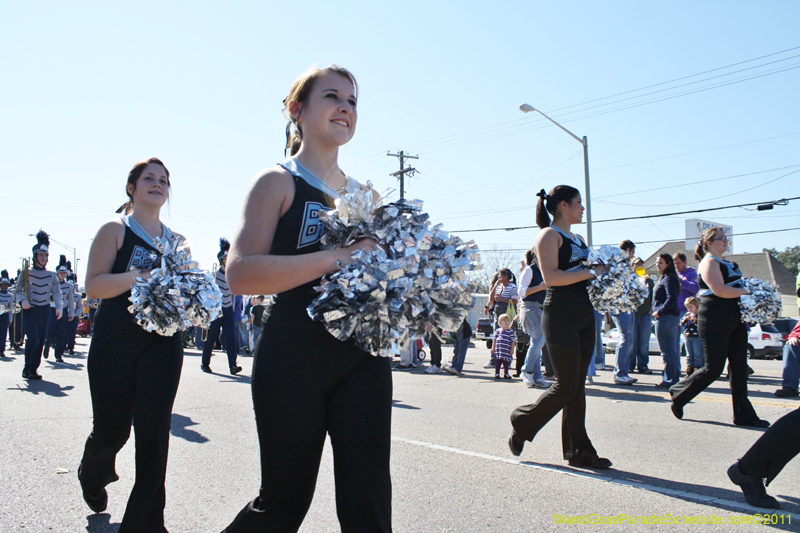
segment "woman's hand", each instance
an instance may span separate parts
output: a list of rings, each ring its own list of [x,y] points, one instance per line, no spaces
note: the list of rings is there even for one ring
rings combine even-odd
[[[595,273],[595,278],[597,278],[604,274],[608,272],[609,268],[608,266],[604,265],[599,265],[591,268]]]
[[[352,262],[351,254],[357,250],[373,250],[380,249],[381,247],[378,242],[372,239],[366,238],[355,243],[348,247],[339,250],[341,257],[336,258],[344,265],[348,264]]]

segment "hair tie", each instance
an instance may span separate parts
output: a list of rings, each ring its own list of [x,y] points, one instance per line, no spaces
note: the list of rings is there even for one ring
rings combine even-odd
[[[543,189],[541,189],[536,195],[542,199],[543,201],[547,201],[548,197],[548,196],[545,190]]]

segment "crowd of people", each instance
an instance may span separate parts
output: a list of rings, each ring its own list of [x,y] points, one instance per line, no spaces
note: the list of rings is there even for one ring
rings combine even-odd
[[[360,350],[353,339],[340,341],[306,313],[321,277],[350,262],[352,252],[378,245],[368,238],[341,249],[322,250],[318,211],[362,187],[338,167],[338,149],[352,139],[356,128],[358,87],[354,76],[344,68],[333,66],[308,71],[294,81],[284,102],[287,159],[255,176],[244,199],[244,211],[232,242],[221,239],[215,280],[222,292],[222,314],[206,329],[165,336],[140,328],[128,309],[131,286],[136,279],[149,278],[157,252],[155,238],[183,238],[160,220],[171,191],[170,172],[157,157],[138,162],[129,172],[125,188],[128,199],[114,219],[102,225],[92,243],[82,295],[67,261],[48,271],[49,240],[40,230],[31,260],[13,282],[4,270],[0,279],[0,333],[10,333],[12,347],[25,344],[24,380],[37,380],[41,357],[52,349],[57,363],[73,348],[77,322],[83,317],[92,336],[87,363],[94,422],[77,471],[85,503],[96,513],[107,509],[107,485],[119,479],[114,460],[135,428],[136,479],[118,532],[164,532],[165,483],[172,409],[180,381],[186,338],[202,349],[201,371],[210,373],[212,351],[220,337],[231,375],[243,371],[237,360],[240,349],[253,354],[252,393],[261,464],[261,483],[255,498],[245,504],[224,532],[297,531],[310,505],[327,435],[333,448],[337,514],[343,531],[391,531],[391,463],[392,361]],[[586,289],[589,281],[605,273],[606,267],[585,267],[589,246],[571,228],[581,223],[584,210],[578,189],[562,185],[539,193],[535,219],[541,230],[521,265],[519,279],[507,268],[495,273],[485,311],[493,320],[491,361],[495,379],[521,378],[526,386],[544,390],[533,403],[513,409],[508,447],[516,457],[551,419],[562,412],[562,454],[570,466],[607,470],[613,463],[598,452],[586,430],[586,387],[606,364],[600,332],[606,317],[594,310]],[[660,254],[655,265],[660,275],[657,283],[647,275],[631,241],[619,245],[648,288],[648,298],[634,311],[611,315],[620,337],[614,352],[613,384],[626,387],[636,382],[631,373],[649,374],[649,341],[652,321],[665,365],[659,386],[669,390],[672,413],[681,420],[685,405],[719,376],[728,361],[734,425],[765,428],[747,397],[746,326],[739,317],[737,301],[746,291],[735,283],[742,277],[737,265],[723,258],[728,240],[718,227],[704,232],[696,251],[699,273],[687,265],[685,254]],[[753,505],[778,507],[763,488],[800,449],[800,409],[780,419],[728,473]],[[431,328],[428,335],[432,363],[426,372],[462,375],[473,327],[465,320],[453,333],[453,360],[443,364],[442,329]],[[800,371],[800,330],[796,326],[786,348],[783,396],[796,396]],[[416,344],[411,344],[396,368],[416,367]],[[689,354],[685,376],[681,381],[680,352],[682,342]],[[263,294],[275,295],[268,310]]]

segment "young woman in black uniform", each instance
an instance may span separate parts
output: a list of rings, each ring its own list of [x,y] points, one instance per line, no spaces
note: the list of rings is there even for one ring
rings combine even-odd
[[[337,261],[349,263],[352,250],[376,246],[373,241],[362,241],[348,248],[322,251],[319,246],[318,209],[329,209],[341,190],[355,191],[360,185],[338,168],[338,149],[353,137],[357,118],[357,85],[351,73],[338,66],[309,70],[295,81],[284,103],[287,117],[287,149],[292,157],[256,176],[246,196],[244,211],[229,255],[227,272],[230,289],[237,294],[278,294],[256,344],[252,376],[252,392],[260,449],[262,481],[258,497],[243,508],[225,532],[297,532],[311,503],[326,435],[330,436],[333,449],[337,512],[342,532],[391,532],[391,483],[389,470],[392,384],[389,358],[375,357],[357,347],[352,340],[341,342],[327,332],[323,324],[311,321],[305,309],[317,295],[313,288],[324,274],[337,270]]]
[[[695,252],[696,258],[701,261],[698,267],[698,279],[700,302],[698,313],[698,331],[706,356],[704,368],[691,374],[670,388],[672,399],[671,411],[678,419],[683,418],[683,407],[704,390],[719,377],[727,359],[729,363],[730,386],[733,406],[733,421],[736,426],[769,427],[769,421],[759,419],[748,398],[747,385],[748,370],[746,357],[747,349],[747,328],[741,320],[739,305],[740,296],[750,293],[739,285],[742,275],[736,264],[726,260],[723,256],[728,246],[728,239],[720,227],[712,227],[704,231]]]
[[[509,439],[509,448],[514,455],[521,455],[525,441],[531,441],[552,417],[562,410],[562,441],[563,455],[570,465],[604,470],[612,465],[609,460],[598,456],[587,434],[585,426],[585,380],[594,348],[595,336],[595,322],[594,311],[586,289],[588,280],[596,276],[582,265],[588,254],[588,248],[581,237],[570,232],[571,225],[581,223],[584,209],[579,190],[562,184],[547,192],[540,190],[536,216],[537,224],[542,230],[537,237],[535,246],[541,272],[548,288],[542,317],[542,329],[555,372],[556,382],[534,403],[516,408],[511,416],[513,431]],[[594,269],[599,273],[605,271],[603,267]],[[552,225],[548,213],[553,215]]]
[[[93,429],[87,440],[78,473],[85,501],[94,512],[102,512],[107,506],[108,496],[104,486],[119,479],[115,470],[116,455],[128,439],[133,422],[136,445],[136,479],[118,533],[164,533],[165,478],[172,407],[177,391],[183,360],[183,346],[180,332],[169,338],[140,328],[128,310],[131,285],[136,277],[148,277],[152,259],[154,237],[169,237],[174,234],[160,221],[160,210],[169,197],[169,172],[160,160],[153,158],[136,164],[129,173],[126,190],[130,200],[117,212],[131,213],[101,226],[92,243],[86,277],[87,297],[101,299],[95,318],[94,331],[88,355],[88,371],[93,410]]]

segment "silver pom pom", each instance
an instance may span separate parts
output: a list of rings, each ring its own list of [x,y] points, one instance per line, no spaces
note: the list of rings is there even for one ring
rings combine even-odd
[[[136,278],[136,282],[131,288],[129,311],[133,314],[137,323],[147,331],[155,332],[163,336],[170,336],[193,325],[206,328],[221,313],[222,303],[222,294],[210,273],[200,269],[198,263],[192,259],[185,247],[183,239],[167,239],[155,238],[155,246],[160,253],[152,255],[160,265],[152,270],[150,279]]]
[[[755,278],[742,278],[739,281],[739,286],[749,290],[751,294],[741,296],[739,303],[742,322],[747,323],[756,324],[754,323],[765,324],[771,323],[780,315],[782,308],[782,304],[780,294],[775,286],[771,283]]]
[[[421,212],[422,202],[402,200],[383,206],[373,201],[371,183],[366,188],[338,198],[335,210],[319,214],[326,231],[321,240],[322,249],[346,247],[364,238],[375,239],[384,249],[354,251],[351,257],[353,261],[323,278],[320,294],[307,309],[310,318],[324,323],[327,330],[341,341],[353,337],[358,346],[374,355],[390,356],[399,353],[410,341],[421,338],[428,327],[456,330],[471,308],[474,285],[467,280],[465,272],[480,269],[478,248],[473,241],[465,242],[441,229],[441,225],[430,227],[427,214]]]
[[[592,305],[597,311],[602,313],[609,311],[613,314],[628,312],[633,312],[644,302],[648,295],[648,288],[644,282],[631,267],[627,259],[624,251],[614,246],[604,245],[589,249],[587,259],[583,264],[589,268],[601,265],[607,266],[608,270],[597,278],[589,280],[587,288]]]

